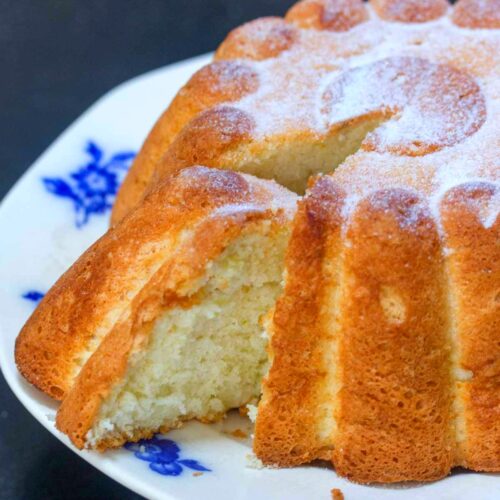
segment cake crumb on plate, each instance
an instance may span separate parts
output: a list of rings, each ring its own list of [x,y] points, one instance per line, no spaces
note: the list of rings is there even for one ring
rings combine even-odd
[[[337,488],[333,488],[331,491],[331,496],[332,500],[344,500],[344,496],[341,490]]]

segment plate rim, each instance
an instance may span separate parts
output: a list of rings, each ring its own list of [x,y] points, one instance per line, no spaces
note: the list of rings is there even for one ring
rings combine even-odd
[[[17,399],[33,418],[62,443],[73,452],[103,474],[130,490],[146,498],[159,498],[167,500],[179,500],[179,496],[173,496],[167,491],[163,491],[160,498],[154,488],[144,485],[133,478],[129,478],[121,472],[120,467],[110,462],[101,462],[100,456],[77,449],[69,441],[66,436],[59,432],[51,422],[40,414],[37,404],[22,387],[21,375],[8,367],[8,359],[13,357],[13,353],[2,347],[4,343],[0,342],[0,369],[8,387]],[[14,183],[7,192],[0,202],[0,225],[2,222],[4,209],[17,197],[27,179],[53,150],[70,135],[75,128],[89,115],[106,101],[114,97],[127,88],[141,83],[146,79],[157,76],[162,73],[181,71],[191,66],[195,68],[210,62],[214,52],[208,52],[156,68],[128,79],[108,90],[88,107],[57,136],[30,165]],[[8,337],[6,330],[0,319],[0,339]],[[45,397],[41,392],[39,397]],[[52,401],[47,397],[47,401]]]

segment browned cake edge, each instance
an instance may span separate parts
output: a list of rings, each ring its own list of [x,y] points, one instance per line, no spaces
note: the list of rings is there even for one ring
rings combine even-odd
[[[363,483],[436,480],[448,474],[454,461],[454,422],[451,405],[452,391],[450,357],[450,321],[441,243],[436,225],[424,200],[410,191],[399,189],[377,191],[360,202],[347,226],[342,301],[339,308],[341,331],[338,360],[341,372],[337,419],[338,430],[333,457],[336,471],[354,481]]]
[[[499,188],[490,182],[465,183],[449,191],[442,202],[441,209],[445,238],[445,244],[448,251],[448,268],[454,317],[454,334],[457,347],[457,363],[459,370],[457,385],[458,411],[464,412],[459,416],[463,419],[457,436],[460,452],[459,463],[471,469],[496,472],[500,471],[500,217],[497,209],[495,214],[495,202],[498,209]],[[481,218],[482,212],[496,216],[486,228]]]
[[[221,216],[215,214],[196,227],[185,241],[155,274],[130,305],[117,323],[85,365],[63,402],[58,412],[56,422],[58,429],[67,434],[75,445],[81,449],[85,444],[87,433],[91,427],[102,403],[115,383],[122,379],[127,368],[129,356],[147,345],[154,321],[161,313],[175,306],[188,307],[196,300],[196,294],[192,296],[193,284],[203,273],[208,263],[214,260],[244,229],[249,229],[260,221],[273,219],[272,212],[261,207],[254,206],[225,211]],[[123,435],[96,444],[101,448],[120,445],[129,440],[129,436]],[[134,439],[145,437],[160,429],[137,429]],[[275,219],[274,232],[280,229]]]
[[[343,191],[328,177],[321,177],[304,199],[299,204],[285,261],[286,273],[284,294],[277,301],[272,319],[269,352],[271,364],[270,372],[263,382],[263,396],[259,406],[255,432],[254,450],[264,463],[288,466],[309,462],[317,458],[329,458],[331,454],[331,444],[328,438],[325,443],[317,431],[316,418],[329,368],[323,350],[326,343],[335,341],[326,321],[329,311],[324,308],[325,295],[335,286],[335,259],[331,263],[333,276],[324,276],[323,263],[327,253],[340,252],[341,213],[343,204]]]
[[[227,219],[235,219],[236,213],[276,211],[275,217],[285,219],[293,213],[296,196],[272,181],[265,181],[228,171],[193,166],[164,181],[132,212],[118,225],[110,230],[79,259],[54,285],[23,328],[16,342],[15,358],[20,371],[27,380],[51,396],[61,400],[66,395],[81,366],[103,338],[119,323],[120,317],[156,273],[176,256],[175,250],[189,230],[195,229],[200,223],[212,221],[218,209],[228,206]],[[192,244],[200,253],[208,252],[210,248]]]

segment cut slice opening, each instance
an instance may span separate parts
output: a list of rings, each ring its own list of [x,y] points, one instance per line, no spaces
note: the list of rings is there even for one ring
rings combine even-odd
[[[147,346],[129,357],[127,373],[112,389],[104,400],[87,436],[87,446],[98,448],[121,445],[124,441],[137,440],[160,430],[165,431],[178,426],[184,420],[197,419],[205,422],[219,420],[229,409],[241,407],[259,397],[261,380],[268,368],[266,348],[267,340],[263,332],[262,319],[272,306],[281,291],[282,274],[284,254],[289,235],[286,227],[271,236],[262,231],[243,234],[230,245],[208,268],[195,293],[190,296],[187,305],[174,307],[164,311],[153,323]]]
[[[254,175],[261,178],[272,179],[289,189],[299,194],[304,194],[312,175],[331,173],[350,156],[358,151],[369,134],[392,117],[387,113],[370,113],[338,125],[325,136],[302,132],[298,132],[296,137],[274,137],[246,145],[231,152],[221,160],[221,165],[232,165],[231,169]]]

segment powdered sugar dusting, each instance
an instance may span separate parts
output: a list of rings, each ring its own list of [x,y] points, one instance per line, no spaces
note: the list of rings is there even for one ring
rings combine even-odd
[[[298,29],[294,43],[275,57],[251,63],[258,76],[259,88],[233,105],[254,119],[253,135],[256,140],[271,144],[275,141],[292,140],[302,134],[314,135],[320,141],[344,122],[378,115],[382,122],[373,132],[368,134],[359,151],[348,158],[332,175],[348,194],[348,207],[354,207],[359,199],[376,190],[387,188],[406,188],[419,193],[430,201],[432,213],[439,218],[439,202],[443,195],[459,183],[480,179],[495,183],[500,182],[500,167],[497,156],[500,146],[498,117],[500,110],[500,50],[500,30],[462,29],[450,21],[451,11],[443,17],[429,22],[412,24],[384,21],[376,16],[369,6],[369,19],[344,32],[334,32],[323,29]],[[490,225],[493,214],[483,220]]]
[[[367,137],[364,144],[364,148],[382,151],[389,151],[396,154],[415,155],[425,154],[459,142],[479,129],[486,119],[486,112],[484,98],[478,85],[470,76],[447,65],[433,64],[422,58],[406,57],[391,57],[344,72],[329,85],[323,97],[325,114],[327,125],[373,113],[383,112],[392,118]]]
[[[372,0],[380,16],[387,19],[404,22],[423,22],[438,18],[445,13],[449,6],[447,0],[407,0],[403,1],[397,0]]]
[[[500,214],[500,189],[497,189],[494,196],[491,201],[487,204],[486,210],[480,212],[481,219],[482,223],[485,228],[490,229],[494,225]]]
[[[205,68],[214,75],[207,75],[203,74],[202,77],[209,80],[210,88],[211,92],[225,95],[231,93],[242,95],[256,90],[258,86],[257,77],[256,73],[249,64],[239,64],[232,61],[220,61]]]
[[[462,0],[455,6],[453,20],[459,26],[474,28],[500,28],[500,6],[497,0]]]

